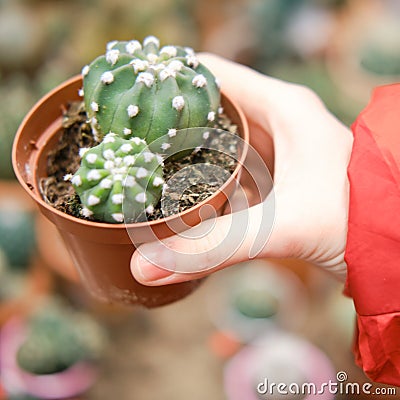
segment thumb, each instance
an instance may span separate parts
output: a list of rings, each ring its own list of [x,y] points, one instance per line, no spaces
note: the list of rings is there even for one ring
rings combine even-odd
[[[143,284],[153,286],[176,283],[204,277],[216,271],[260,255],[265,255],[265,251],[274,220],[274,198],[271,194],[263,203],[235,213],[222,216],[212,220],[208,220],[182,233],[163,240],[141,245],[133,255],[131,262],[131,270],[136,280]]]

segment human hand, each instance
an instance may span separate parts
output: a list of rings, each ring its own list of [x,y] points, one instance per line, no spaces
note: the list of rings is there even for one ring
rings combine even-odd
[[[319,265],[344,280],[346,274],[344,255],[346,242],[349,193],[347,169],[352,147],[352,135],[349,129],[332,116],[315,93],[307,88],[268,77],[248,68],[209,54],[203,54],[200,59],[221,81],[225,93],[241,106],[248,120],[250,129],[250,143],[273,172],[274,190],[274,220],[272,230],[270,226],[260,227],[272,231],[263,232],[265,238],[269,236],[258,252],[256,257],[269,258],[297,258]],[[201,278],[215,271],[249,259],[255,238],[259,234],[260,222],[267,209],[271,211],[271,195],[263,201],[245,210],[248,216],[248,230],[239,247],[230,256],[218,261],[214,258],[216,245],[231,233],[232,219],[243,217],[243,211],[217,218],[206,235],[196,235],[207,225],[207,221],[187,231],[196,240],[176,235],[161,241],[141,245],[131,259],[131,272],[137,280],[145,285],[163,285]],[[265,175],[265,184],[269,185],[269,177]],[[223,248],[219,246],[220,254],[224,253]]]

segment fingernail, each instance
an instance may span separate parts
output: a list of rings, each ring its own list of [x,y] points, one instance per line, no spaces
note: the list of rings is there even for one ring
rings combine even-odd
[[[145,251],[140,250],[140,253],[137,257],[136,266],[139,273],[143,281],[149,282],[153,282],[171,276],[174,272],[170,270],[158,267],[155,265],[164,265],[170,269],[174,268],[174,261],[171,252],[159,249],[159,251]]]

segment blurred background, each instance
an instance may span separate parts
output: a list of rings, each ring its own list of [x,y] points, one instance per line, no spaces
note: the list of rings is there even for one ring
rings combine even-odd
[[[82,290],[68,256],[53,227],[40,217],[15,181],[10,158],[13,137],[24,115],[39,98],[56,85],[81,71],[82,66],[104,51],[105,43],[115,39],[142,39],[148,35],[158,36],[163,44],[191,45],[195,50],[214,52],[273,76],[307,85],[314,89],[338,118],[349,126],[368,101],[372,89],[379,84],[400,81],[400,2],[396,0],[115,0],[0,0],[0,323],[2,327],[0,362],[0,399],[78,398],[84,400],[150,400],[259,399],[255,388],[268,374],[278,382],[318,382],[336,378],[336,371],[346,371],[349,381],[363,383],[369,381],[354,364],[351,348],[354,320],[352,301],[342,296],[342,285],[310,265],[292,260],[252,262],[217,274],[206,281],[198,291],[180,303],[155,310],[127,309],[99,304]],[[55,385],[70,388],[64,393],[50,393],[55,381],[25,382],[17,379],[13,369],[20,367],[36,376],[65,370],[73,366],[78,368]],[[28,341],[17,344],[22,321],[34,328]],[[338,394],[338,399],[355,397]]]

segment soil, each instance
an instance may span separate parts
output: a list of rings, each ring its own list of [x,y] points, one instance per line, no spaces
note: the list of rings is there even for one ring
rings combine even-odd
[[[160,201],[152,214],[147,214],[146,219],[150,221],[181,212],[203,201],[218,190],[234,170],[237,164],[239,141],[237,134],[237,126],[231,123],[227,116],[221,113],[205,144],[205,148],[197,149],[191,154],[179,160],[173,160],[165,159],[164,164],[164,180],[175,183],[173,185],[169,184]],[[63,126],[64,130],[55,149],[48,155],[47,170],[48,176],[42,179],[40,184],[43,198],[51,205],[61,211],[79,218],[87,219],[80,214],[82,206],[79,198],[70,182],[64,180],[64,175],[76,173],[80,165],[79,149],[83,147],[92,147],[98,144],[95,140],[82,102],[72,102],[64,112],[63,119]],[[184,168],[193,165],[197,167]]]

